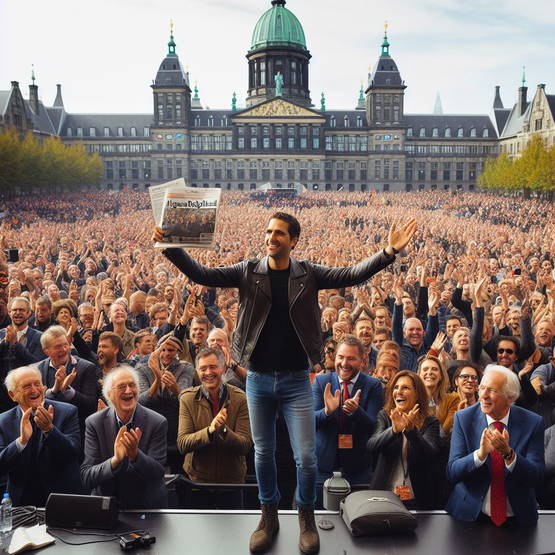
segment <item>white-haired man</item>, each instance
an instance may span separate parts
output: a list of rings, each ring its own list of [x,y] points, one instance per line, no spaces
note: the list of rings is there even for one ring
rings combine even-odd
[[[132,509],[163,508],[167,506],[167,493],[164,482],[164,467],[166,460],[166,449],[167,421],[163,416],[138,404],[139,383],[137,373],[129,367],[120,367],[107,374],[103,382],[103,395],[110,406],[92,415],[86,420],[84,460],[81,466],[81,478],[86,489],[97,495],[117,497],[120,508]]]
[[[44,394],[46,389],[42,382],[40,371],[33,367],[20,367],[9,372],[5,380],[5,386],[11,399],[18,405],[0,415],[0,474],[7,474],[8,478],[7,488],[15,505],[44,506],[48,496],[51,492],[64,493],[81,493],[82,489],[79,474],[80,440],[79,426],[76,408],[69,404],[46,400]]]
[[[473,521],[486,516],[499,527],[512,516],[521,525],[531,525],[538,520],[535,488],[542,483],[544,468],[544,425],[541,417],[513,404],[520,394],[520,384],[517,375],[501,365],[487,365],[479,389],[479,403],[456,413],[452,433],[447,475],[454,487],[446,508],[451,515],[460,520]]]

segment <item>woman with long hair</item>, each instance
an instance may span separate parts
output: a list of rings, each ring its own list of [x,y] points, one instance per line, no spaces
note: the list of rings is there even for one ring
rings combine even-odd
[[[412,371],[404,370],[395,375],[386,386],[384,408],[378,415],[375,430],[368,442],[367,449],[378,459],[371,486],[374,489],[390,490],[395,492],[408,508],[417,509],[427,509],[436,508],[436,473],[441,470],[435,467],[439,450],[439,422],[430,412],[426,388],[420,377]]]
[[[457,411],[459,399],[448,395],[449,387],[450,383],[446,369],[437,357],[430,355],[425,355],[419,359],[417,373],[422,379],[428,395],[428,401],[431,414],[437,417],[442,428],[446,434],[450,434],[453,425],[454,413]]]

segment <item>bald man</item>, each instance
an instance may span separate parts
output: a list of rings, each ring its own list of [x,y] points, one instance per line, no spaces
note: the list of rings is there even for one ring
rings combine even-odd
[[[413,317],[407,318],[403,325],[403,304],[402,299],[404,293],[400,287],[395,287],[395,303],[393,312],[392,333],[393,339],[401,348],[401,361],[400,368],[416,371],[418,359],[428,351],[439,331],[439,324],[437,310],[440,298],[437,293],[431,293],[428,298],[428,320],[425,332],[421,321],[417,318]]]

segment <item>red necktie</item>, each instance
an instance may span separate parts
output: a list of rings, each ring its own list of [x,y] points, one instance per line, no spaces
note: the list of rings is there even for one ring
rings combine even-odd
[[[350,384],[352,383],[349,381],[344,381],[342,382],[343,394],[343,402],[350,398],[348,387],[349,383]]]
[[[493,450],[490,455],[491,457],[491,477],[490,500],[490,517],[493,523],[497,526],[501,526],[507,519],[507,505],[504,480],[505,476],[505,465],[502,456],[497,450]],[[496,429],[501,433],[503,429],[503,424],[497,421],[492,423]]]
[[[343,381],[342,383],[341,381],[342,389],[342,403],[343,403],[348,399],[350,398],[348,387],[348,385],[352,383],[351,381]],[[339,419],[340,421],[340,431],[344,432],[345,428],[344,423],[344,418],[345,418],[343,409],[340,407]]]

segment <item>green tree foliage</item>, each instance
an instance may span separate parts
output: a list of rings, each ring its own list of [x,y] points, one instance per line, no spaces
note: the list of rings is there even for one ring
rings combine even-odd
[[[519,191],[544,193],[548,192],[552,194],[555,190],[555,147],[546,148],[540,135],[533,135],[531,139],[519,158],[510,158],[503,151],[498,158],[487,160],[482,174],[479,179],[479,184],[486,188],[510,191]]]
[[[84,144],[64,145],[57,137],[49,137],[41,142],[29,132],[22,140],[14,128],[10,128],[0,134],[0,191],[7,192],[14,191],[16,187],[29,191],[36,187],[50,187],[63,186],[73,190],[85,185],[95,185],[100,183],[103,171],[102,162],[98,154],[88,155]]]

